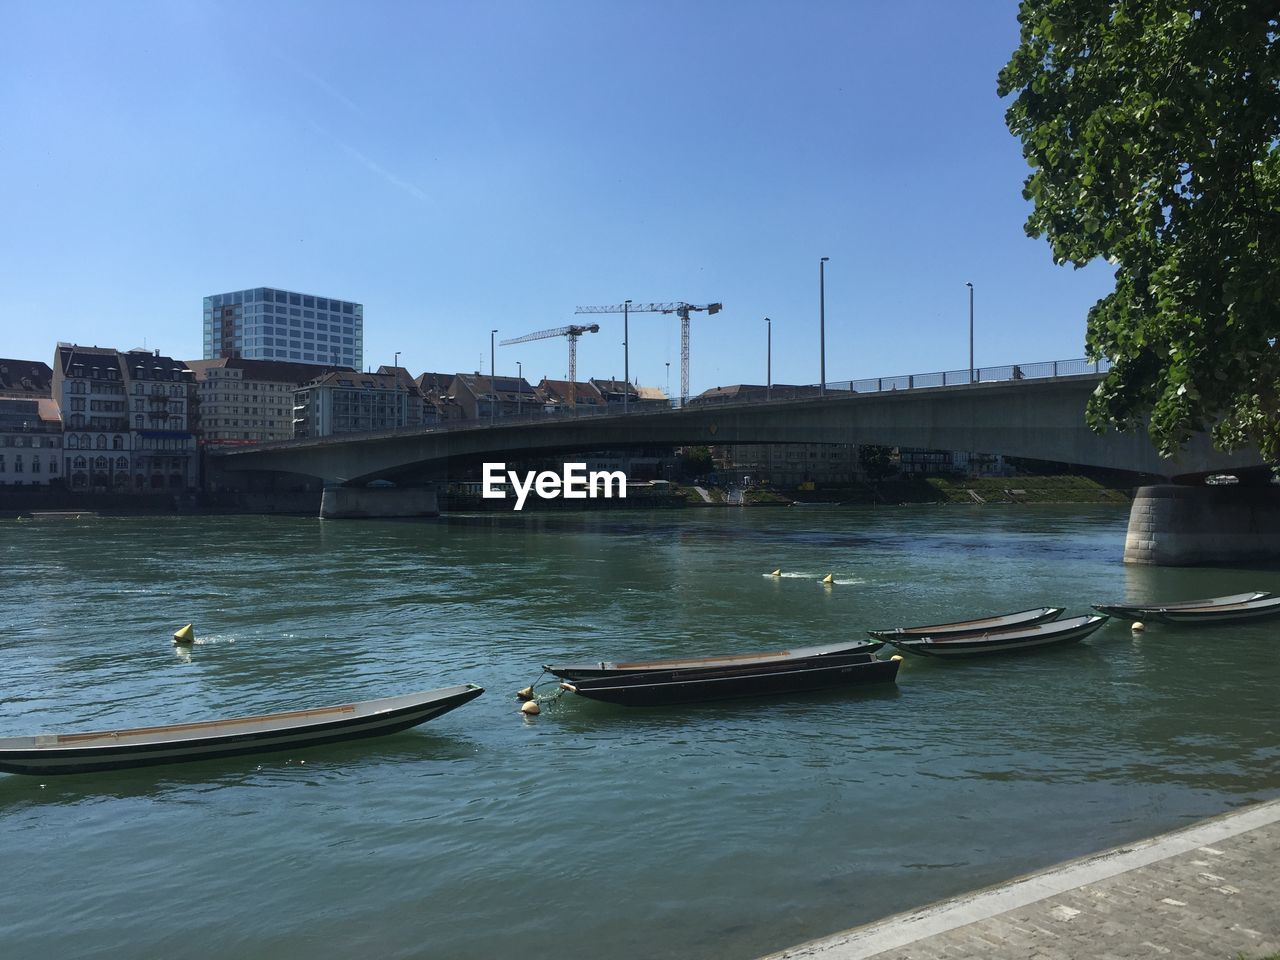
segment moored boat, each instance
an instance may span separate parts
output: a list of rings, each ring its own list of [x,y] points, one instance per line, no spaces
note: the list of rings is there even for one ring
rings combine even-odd
[[[860,640],[851,642],[759,653],[729,654],[628,662],[610,662],[606,661],[561,665],[545,665],[544,670],[564,680],[573,681],[602,677],[663,671],[697,670],[720,667],[744,667],[777,663],[817,662],[829,657],[857,655],[867,660],[885,644],[879,640]]]
[[[617,674],[561,683],[562,688],[591,699],[628,706],[659,706],[751,697],[791,695],[841,686],[894,682],[902,658],[898,656],[883,660],[855,653],[845,656],[836,655],[824,659],[760,664]]]
[[[1280,596],[1273,593],[1259,591],[1206,599],[1146,605],[1126,604],[1093,605],[1094,609],[1110,616],[1139,620],[1149,620],[1170,623],[1203,623],[1236,622],[1263,619],[1280,615]]]
[[[977,634],[1024,625],[1030,625],[1055,620],[1064,612],[1064,608],[1047,606],[1013,613],[963,621],[931,625],[866,631],[872,636],[883,641],[928,637],[957,636],[968,634]]]
[[[393,733],[427,722],[481,695],[484,689],[471,683],[447,688],[358,702],[265,715],[109,731],[0,738],[0,772],[42,775],[102,771],[288,749]]]
[[[1082,616],[1063,620],[992,630],[984,633],[931,637],[889,638],[888,642],[903,651],[922,655],[944,657],[963,657],[1027,651],[1077,642],[1090,635],[1104,624],[1108,618],[1104,616]]]

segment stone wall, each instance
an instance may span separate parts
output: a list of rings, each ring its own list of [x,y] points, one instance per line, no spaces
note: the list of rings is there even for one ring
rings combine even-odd
[[[1163,485],[1139,487],[1132,505],[1124,554],[1127,563],[1173,566],[1231,564],[1280,560],[1280,487],[1270,484],[1260,486],[1226,485],[1213,487]]]

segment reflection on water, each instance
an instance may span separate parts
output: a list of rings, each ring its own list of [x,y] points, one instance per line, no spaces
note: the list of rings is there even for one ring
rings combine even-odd
[[[418,729],[371,741],[176,766],[57,778],[0,777],[0,858],[8,868],[6,954],[63,957],[131,955],[342,957],[354,954],[475,958],[549,945],[566,957],[750,957],[885,914],[1177,825],[1280,790],[1280,651],[1273,623],[1187,630],[1153,625],[1140,637],[1114,621],[1080,645],[994,661],[948,662],[908,657],[895,687],[635,711],[564,695],[527,720],[512,696],[555,660],[635,659],[777,649],[857,638],[868,628],[943,621],[1055,604],[1081,615],[1091,603],[1280,589],[1280,570],[1139,569],[1120,564],[1126,513],[1112,508],[920,507],[470,517],[437,522],[321,522],[300,518],[103,519],[55,524],[0,523],[0,569],[19,572],[0,593],[6,667],[0,683],[0,736],[139,725],[276,711],[473,682],[488,688],[485,696]],[[193,621],[199,642],[186,651],[171,645],[173,629]],[[199,890],[174,908],[174,883]]]

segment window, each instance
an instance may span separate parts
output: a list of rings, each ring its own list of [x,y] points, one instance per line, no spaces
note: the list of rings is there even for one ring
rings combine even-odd
[[[21,454],[16,454],[14,458],[14,473],[20,473],[24,472],[23,457]]]
[[[54,474],[58,473],[58,459],[55,457],[51,457],[49,463],[49,467],[48,471],[50,474]]]
[[[85,457],[81,456],[76,456],[73,461],[73,468],[80,470],[86,469],[87,465],[87,461]]]
[[[123,472],[127,472],[128,468],[128,462],[126,458],[122,457],[118,457],[115,462],[115,467],[117,471]]]
[[[41,473],[41,462],[38,456],[33,456],[32,461],[32,473]]]
[[[135,423],[134,422],[135,429],[141,430],[144,426],[144,417],[141,415],[136,415],[134,419]]]
[[[112,442],[113,449],[118,450],[123,449],[123,437],[119,435],[114,435]]]
[[[96,439],[96,449],[103,450],[107,449],[107,440],[105,436],[100,434]]]
[[[0,454],[0,473],[5,472],[6,468],[5,465],[5,455]]]

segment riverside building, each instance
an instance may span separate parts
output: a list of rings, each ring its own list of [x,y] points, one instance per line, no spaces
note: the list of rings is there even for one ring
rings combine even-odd
[[[121,351],[62,343],[58,344],[53,369],[53,396],[61,408],[63,428],[63,474],[68,489],[122,492],[184,492],[196,488],[198,478],[195,439],[191,431],[192,375],[183,362],[144,350]]]
[[[51,397],[52,369],[42,362],[0,358],[0,486],[46,486],[61,480],[62,427],[57,405]]]
[[[192,361],[188,365],[194,374],[199,410],[196,432],[202,444],[209,446],[226,446],[294,439],[294,389],[316,377],[316,365],[303,362],[220,358]],[[355,372],[349,368],[340,368],[349,375]]]
[[[298,438],[324,437],[342,433],[378,431],[421,425],[423,414],[422,396],[415,382],[410,378],[390,373],[370,374],[351,371],[330,371],[294,390],[294,436]]]
[[[361,369],[363,365],[363,306],[358,303],[272,288],[254,288],[204,297],[203,316],[203,359],[236,358],[286,361]]]

